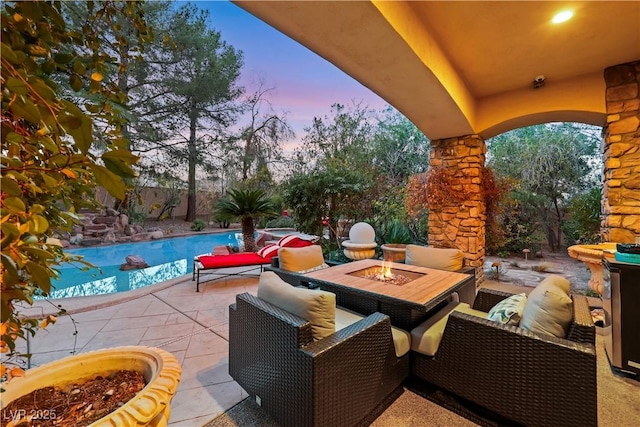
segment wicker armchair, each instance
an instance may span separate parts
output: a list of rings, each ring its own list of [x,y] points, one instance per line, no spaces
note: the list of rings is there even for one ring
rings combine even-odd
[[[409,372],[409,353],[400,358],[396,357],[389,318],[379,313],[373,314],[327,337],[313,341],[309,322],[245,292],[236,297],[236,303],[230,306],[229,325],[229,374],[282,426],[350,426],[358,424],[399,387]]]
[[[450,314],[438,350],[432,358],[412,351],[412,375],[440,387],[518,423],[529,426],[597,426],[597,400],[595,330],[586,298],[582,296],[573,296],[573,319],[566,339],[540,335],[515,326],[510,326],[455,311]],[[479,289],[473,308],[485,312],[511,294],[485,289]]]

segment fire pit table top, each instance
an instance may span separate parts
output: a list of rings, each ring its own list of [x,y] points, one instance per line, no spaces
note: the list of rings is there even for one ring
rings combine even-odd
[[[366,293],[384,299],[400,301],[410,305],[417,309],[427,309],[461,287],[474,280],[472,275],[428,268],[411,265],[372,259],[366,259],[343,264],[305,274],[311,283],[317,283],[322,287],[323,282],[347,288],[354,291]],[[383,267],[383,263],[390,268],[392,273],[407,277],[411,280],[401,280],[399,284],[388,281],[372,279],[370,272],[374,269]],[[361,274],[364,270],[368,274]]]

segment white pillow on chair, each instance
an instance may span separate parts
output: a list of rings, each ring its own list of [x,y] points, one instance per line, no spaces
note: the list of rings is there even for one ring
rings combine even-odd
[[[561,338],[565,338],[569,326],[572,320],[573,314],[572,300],[567,293],[570,287],[570,283],[565,278],[555,275],[551,275],[541,282],[529,295],[523,311],[521,320],[519,326],[530,331],[548,335],[552,335]]]
[[[451,248],[437,248],[410,244],[406,246],[406,253],[405,264],[450,271],[457,271],[463,268],[463,254],[459,249]]]
[[[317,245],[310,245],[312,246],[294,248],[286,247],[282,247],[278,250],[279,264],[280,268],[287,271],[298,272],[308,271],[324,264],[324,260],[321,246]]]
[[[335,321],[336,299],[335,294],[326,291],[295,287],[284,281],[275,273],[267,271],[262,273],[260,277],[257,294],[258,298],[309,321],[311,325],[313,338],[317,340],[335,333]]]

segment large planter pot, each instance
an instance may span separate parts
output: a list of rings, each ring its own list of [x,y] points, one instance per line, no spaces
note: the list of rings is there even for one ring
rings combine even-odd
[[[181,365],[171,353],[158,348],[139,346],[124,346],[90,352],[64,358],[26,371],[26,375],[3,384],[5,391],[2,395],[2,411],[11,402],[38,389],[50,386],[63,386],[119,370],[132,370],[142,373],[147,384],[137,395],[117,410],[94,422],[89,426],[96,427],[106,427],[167,426],[170,413],[170,402],[177,389],[181,375]]]
[[[400,262],[404,262],[406,255],[406,244],[397,244],[391,243],[387,244],[380,245],[383,252],[383,258],[385,261]]]

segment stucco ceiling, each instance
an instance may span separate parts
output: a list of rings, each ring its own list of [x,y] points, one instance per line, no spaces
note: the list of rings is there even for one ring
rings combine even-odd
[[[238,5],[334,64],[372,90],[408,117],[432,139],[478,134],[488,137],[516,127],[551,121],[579,121],[600,125],[605,123],[605,88],[603,74],[607,67],[640,59],[640,1],[534,2],[512,1],[283,1],[233,1]],[[575,17],[562,24],[551,24],[551,18],[561,10],[572,10]],[[544,86],[534,90],[532,81],[542,74],[545,78]]]

